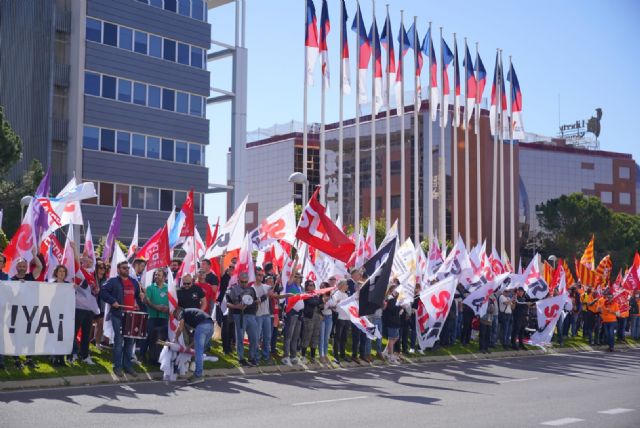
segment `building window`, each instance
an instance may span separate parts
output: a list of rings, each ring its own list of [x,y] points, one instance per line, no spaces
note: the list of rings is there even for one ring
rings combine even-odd
[[[147,55],[147,33],[142,32],[138,31],[135,31],[135,44],[134,46],[135,52],[142,54]]]
[[[391,208],[393,209],[397,209],[401,208],[401,197],[398,195],[393,195],[395,196],[391,196]]]
[[[619,203],[622,205],[630,205],[631,203],[631,194],[629,193],[624,192],[619,194]]]
[[[159,159],[160,157],[160,139],[156,137],[147,137],[147,157],[150,158],[155,159]]]
[[[101,151],[111,152],[115,152],[115,131],[108,129],[101,129]]]
[[[102,43],[102,22],[91,18],[87,18],[86,25],[86,39],[93,42]]]
[[[160,8],[164,7],[163,6],[163,0],[150,0],[150,4],[153,6]]]
[[[177,107],[176,111],[180,113],[187,114],[188,114],[189,104],[189,94],[182,92],[177,92]]]
[[[131,208],[144,209],[144,204],[145,200],[144,193],[144,188],[137,186],[131,186]]]
[[[164,0],[164,9],[168,11],[174,12],[178,11],[177,10],[176,0]]]
[[[189,163],[193,165],[201,165],[201,145],[197,144],[189,144]]]
[[[117,153],[129,155],[130,153],[130,133],[126,132],[118,131],[117,134]]]
[[[132,82],[128,80],[124,79],[118,79],[118,100],[125,102],[131,102],[132,90]]]
[[[594,170],[595,166],[593,162],[581,162],[581,169],[592,170]]]
[[[149,107],[160,108],[161,106],[161,90],[159,87],[150,85],[148,87],[148,105]]]
[[[192,0],[192,18],[202,21],[204,20],[204,17],[203,4],[202,0]]]
[[[162,109],[169,111],[174,111],[175,107],[175,91],[168,89],[164,89],[163,87],[162,94]]]
[[[178,0],[178,13],[181,15],[185,16],[190,17],[190,11],[191,7],[190,0]]]
[[[102,78],[102,97],[116,100],[116,78],[111,76],[103,75]]]
[[[164,50],[163,55],[164,59],[170,61],[175,62],[176,60],[176,42],[172,40],[168,39],[164,39]]]
[[[174,160],[174,140],[166,139],[162,139],[162,152],[161,152],[163,160],[172,161]]]
[[[178,63],[185,65],[190,65],[190,46],[182,43],[178,43]]]
[[[133,102],[136,104],[146,106],[146,95],[147,89],[145,84],[134,82],[134,93]]]
[[[103,42],[104,44],[116,47],[118,46],[117,39],[118,29],[117,25],[112,24],[104,21],[103,29],[104,35]]]
[[[149,210],[158,210],[159,206],[159,189],[147,188],[145,194],[145,208]]]
[[[391,175],[398,175],[400,174],[402,165],[401,166],[401,161],[397,160],[393,161],[393,159],[390,163],[390,171]]]
[[[164,190],[164,189],[160,191],[160,210],[163,211],[172,211],[174,207],[173,200],[173,191],[169,190]]]
[[[141,157],[145,157],[146,153],[145,152],[145,136],[140,134],[132,134],[131,138],[132,146],[132,155]]]
[[[133,48],[133,31],[129,28],[124,27],[120,27],[119,32],[119,47],[126,50],[131,51]]]
[[[113,206],[114,202],[114,186],[112,183],[108,183],[100,182],[99,185],[99,191],[100,205]]]
[[[202,97],[194,95],[191,95],[190,104],[190,113],[191,115],[201,117],[202,115]]]
[[[160,58],[162,58],[162,38],[158,36],[152,35],[150,33],[149,38],[149,55],[153,57]]]
[[[600,198],[603,203],[607,204],[611,204],[612,202],[612,192],[606,191],[602,191],[600,195]]]
[[[99,128],[95,127],[88,126],[84,126],[83,139],[83,148],[88,149],[95,150],[99,150],[99,138],[100,132]]]
[[[116,201],[117,201],[119,197],[122,203],[122,207],[126,208],[129,207],[129,186],[127,185],[117,184],[115,187],[115,191]]]
[[[186,142],[178,141],[176,142],[175,155],[175,161],[178,162],[183,163],[187,163],[188,161],[188,145]]]
[[[191,47],[191,66],[199,68],[203,68],[202,61],[202,54],[203,50],[199,48],[195,47]]]
[[[182,207],[186,199],[187,193],[183,191],[175,191],[174,194],[174,203],[176,207]]]
[[[89,72],[85,72],[85,94],[97,96],[100,96],[100,87],[101,83],[100,82],[101,76],[98,74]]]
[[[630,168],[628,167],[619,167],[619,178],[622,179],[629,179],[630,177]]]

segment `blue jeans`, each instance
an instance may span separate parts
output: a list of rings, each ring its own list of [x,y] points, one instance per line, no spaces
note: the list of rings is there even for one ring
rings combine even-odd
[[[640,339],[640,315],[633,315],[629,318],[631,325],[630,323],[631,329],[631,335],[634,340],[636,340]]]
[[[503,313],[499,313],[498,317],[498,321],[500,330],[500,341],[503,347],[509,346],[510,342],[510,336],[512,328],[512,314]]]
[[[273,329],[273,317],[270,315],[263,315],[255,317],[257,320],[258,334],[261,335],[262,347],[262,356],[265,361],[269,360],[270,356],[271,338],[272,333]]]
[[[618,317],[617,320],[617,335],[619,340],[624,340],[625,336],[626,327],[628,318],[622,318]]]
[[[489,341],[489,346],[492,347],[496,346],[498,339],[499,322],[497,318],[494,316],[493,321],[491,327]]]
[[[245,331],[249,339],[249,358],[252,360],[256,360],[258,347],[258,327],[256,315],[240,314],[233,314],[236,334],[236,349],[239,361],[244,359],[244,339]]]
[[[200,323],[196,328],[194,333],[195,355],[195,366],[194,377],[200,377],[203,375],[203,362],[204,352],[209,346],[214,330],[214,325],[212,321],[207,320],[207,321]]]
[[[124,320],[122,314],[115,314],[111,313],[111,320],[114,332],[113,361],[113,369],[120,369],[131,370],[132,368],[131,356],[133,349],[134,339],[122,337],[122,325]]]
[[[320,326],[320,334],[319,353],[320,357],[328,355],[328,346],[333,323],[333,318],[331,314],[329,315],[324,315],[323,320]]]
[[[577,336],[578,326],[578,321],[579,313],[575,312],[571,312],[570,316],[571,334],[572,338]]]
[[[605,332],[609,348],[609,349],[613,350],[614,349],[615,337],[615,329],[617,325],[617,321],[612,321],[614,322],[603,323],[603,325]]]

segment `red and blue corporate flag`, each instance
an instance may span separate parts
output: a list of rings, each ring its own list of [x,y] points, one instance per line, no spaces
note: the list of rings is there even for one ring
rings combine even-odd
[[[501,63],[499,55],[497,52],[494,70],[494,78],[492,83],[490,113],[490,122],[491,132],[493,136],[496,130],[498,115],[498,97],[497,93],[498,89],[498,82],[500,82],[501,100],[501,110],[506,112],[507,106],[506,95],[504,89],[504,82]],[[507,123],[507,129],[508,127],[508,121]]]
[[[393,42],[393,35],[389,15],[387,15],[380,41],[387,52],[387,65],[386,69],[388,80],[388,87],[391,88],[395,84],[396,78],[396,71],[395,52]],[[387,106],[390,106],[390,95],[387,91],[387,85],[385,85],[384,92],[384,100]],[[396,104],[400,104],[400,99],[396,97]]]
[[[320,32],[319,47],[321,58],[321,69],[323,78],[323,82],[325,89],[328,89],[330,85],[330,80],[329,63],[327,41],[327,37],[330,30],[330,23],[328,11],[327,1],[323,0],[322,5],[320,27]]]
[[[481,103],[483,94],[486,83],[486,77],[487,75],[486,70],[478,52],[476,58],[475,70],[477,73],[477,81],[476,104],[479,106]]]
[[[400,50],[398,56],[398,68],[396,78],[396,89],[397,111],[399,115],[404,115],[404,107],[401,96],[403,76],[404,72],[404,57],[410,47],[411,47],[411,43],[408,36],[403,23],[401,24],[398,37],[398,41],[400,46]]]
[[[347,34],[347,24],[348,16],[346,7],[345,0],[342,0],[342,14],[343,18],[342,22],[341,45],[341,55],[343,74],[341,77],[342,81],[342,87],[343,93],[348,95],[351,91],[350,74],[349,54],[349,50]]]
[[[420,80],[421,72],[423,65],[424,61],[422,55],[422,48],[420,44],[420,39],[418,34],[417,29],[413,23],[408,31],[408,44],[409,48],[414,49],[414,57],[415,75],[417,82],[417,88],[416,101],[420,103],[421,95],[421,84]]]
[[[371,55],[371,47],[359,6],[359,4],[351,28],[357,34],[358,44],[358,76],[359,80],[358,87],[358,94],[359,104],[365,104],[368,99],[366,89],[366,76]]]
[[[437,81],[437,69],[438,71],[437,61],[433,44],[431,34],[431,29],[430,27],[422,43],[422,50],[429,59],[430,88],[430,107],[429,105],[431,120],[435,121],[437,117],[438,88]]]
[[[441,126],[446,126],[448,122],[448,112],[449,100],[450,88],[447,67],[453,62],[454,56],[452,52],[448,46],[445,40],[441,36],[441,45],[443,62],[441,66],[442,66],[443,79],[442,86],[443,84],[443,97],[441,105],[442,110],[443,114],[441,120]]]
[[[457,128],[460,126],[461,120],[460,122],[461,91],[459,59],[458,53],[457,42],[454,37],[454,119],[453,126]]]
[[[511,64],[507,77],[507,79],[511,84],[511,125],[513,134],[512,137],[515,140],[521,140],[525,138],[522,114],[522,96],[519,83],[513,64]]]
[[[305,31],[306,65],[307,75],[307,86],[313,86],[313,74],[316,62],[319,52],[319,43],[315,7],[312,0],[307,0]]]
[[[369,42],[372,47],[372,51],[375,51],[374,65],[374,79],[375,91],[374,114],[378,113],[384,104],[384,97],[382,91],[382,75],[381,52],[381,47],[379,34],[375,20],[373,20],[369,35]]]
[[[467,120],[470,121],[472,116],[476,101],[477,88],[475,75],[474,70],[473,62],[471,58],[470,52],[465,42],[465,56],[463,64],[465,68],[466,74],[466,104],[466,108],[468,112]],[[465,124],[466,127],[469,124]]]

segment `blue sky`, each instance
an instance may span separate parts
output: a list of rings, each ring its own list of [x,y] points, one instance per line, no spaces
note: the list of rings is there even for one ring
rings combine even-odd
[[[479,42],[480,52],[491,82],[496,48],[503,48],[503,62],[508,65],[508,56],[512,55],[523,94],[524,123],[526,131],[553,136],[558,133],[558,125],[592,117],[596,107],[603,108],[601,150],[631,153],[636,161],[640,161],[640,145],[633,124],[640,119],[640,105],[632,101],[640,94],[640,47],[640,2],[633,0],[599,1],[594,0],[478,1],[449,0],[445,1],[388,0],[393,31],[396,38],[400,21],[400,9],[404,10],[406,29],[410,26],[413,16],[418,16],[419,35],[423,38],[430,20],[437,34],[441,25],[448,44],[452,46],[452,33],[456,31],[460,50],[464,36],[468,38],[472,55],[475,42]],[[304,0],[247,0],[248,98],[247,131],[293,120],[302,121],[304,62]],[[225,183],[228,146],[230,142],[230,106],[222,105],[208,108],[207,114],[211,122],[211,145],[207,152],[207,165],[210,170],[210,182]],[[337,121],[339,93],[339,0],[328,0],[332,28],[329,37],[329,46],[332,86],[327,94],[327,122]],[[213,39],[233,43],[234,6],[230,5],[209,12]],[[230,90],[230,59],[210,67],[212,86]],[[309,122],[320,122],[320,77],[316,66],[316,86],[309,91]],[[206,212],[214,224],[218,215],[225,219],[225,197],[208,195]],[[355,82],[355,34],[348,30],[351,55],[351,79]],[[372,2],[364,0],[361,4],[365,25],[369,28],[372,18]],[[354,116],[355,101],[354,92],[345,99],[345,118]],[[383,25],[386,13],[385,2],[377,1],[376,16],[379,28]],[[356,7],[356,0],[346,0],[350,26]],[[319,21],[322,0],[314,0]],[[413,59],[408,59],[404,69],[413,69]],[[427,83],[426,67],[422,75],[423,86]],[[489,96],[490,82],[483,96]]]

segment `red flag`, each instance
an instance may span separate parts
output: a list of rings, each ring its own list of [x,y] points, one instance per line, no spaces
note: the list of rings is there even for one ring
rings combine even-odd
[[[337,287],[327,287],[329,288],[317,289],[313,291],[308,293],[303,293],[292,296],[287,299],[287,304],[285,310],[286,313],[290,312],[293,307],[298,301],[302,300],[306,300],[312,297],[323,294],[333,291]]]
[[[185,214],[185,219],[179,236],[194,236],[195,223],[194,216],[194,208],[193,195],[194,193],[192,188],[189,193],[182,207],[181,211]]]
[[[325,207],[321,205],[318,199],[319,185],[314,194],[305,208],[300,220],[296,233],[296,238],[330,256],[347,263],[355,249],[355,245],[333,222],[325,213]]]
[[[212,227],[207,222],[206,241],[206,248],[209,248],[216,241],[218,233],[219,227],[220,218],[218,216],[218,219],[214,229],[212,231]]]
[[[168,232],[167,226],[166,224],[154,234],[139,251],[138,255],[147,259],[147,270],[151,270],[160,267],[164,267],[170,265],[170,254]]]

